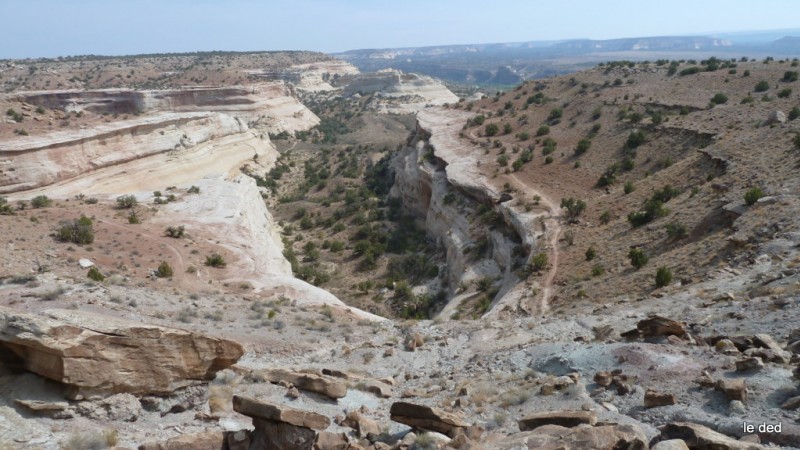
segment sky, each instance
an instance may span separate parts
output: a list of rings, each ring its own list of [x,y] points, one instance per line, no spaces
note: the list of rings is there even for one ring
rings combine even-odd
[[[110,55],[220,50],[235,51],[272,50],[312,50],[330,52],[368,48],[383,48],[581,38],[602,39],[625,37],[704,34],[726,32],[800,28],[800,8],[795,0],[616,0],[612,1],[556,0],[293,0],[0,0],[0,58],[50,57],[91,54]]]

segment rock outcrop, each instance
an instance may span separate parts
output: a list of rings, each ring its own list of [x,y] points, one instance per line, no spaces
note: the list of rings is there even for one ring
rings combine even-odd
[[[64,384],[70,388],[70,396],[74,398],[96,394],[132,393],[137,394],[168,394],[181,387],[212,379],[217,372],[234,364],[243,354],[243,347],[236,342],[200,335],[183,330],[139,323],[90,313],[62,310],[50,310],[35,316],[1,308],[0,313],[0,344],[18,356],[27,370]]]
[[[296,372],[280,369],[271,369],[257,372],[255,375],[263,378],[272,383],[287,383],[292,385],[298,389],[318,393],[333,399],[337,399],[345,397],[347,393],[347,386],[342,382],[323,376],[308,373]]]
[[[317,431],[325,430],[330,424],[330,419],[314,412],[305,411],[239,396],[233,396],[233,409],[241,414],[251,417],[255,428],[252,434],[251,449],[278,450],[290,449],[305,450],[311,450],[317,437]]]
[[[455,415],[436,408],[404,402],[395,402],[391,407],[390,412],[391,420],[397,422],[405,424],[413,428],[433,431],[453,437],[458,429],[464,429],[468,427],[468,424]]]
[[[682,439],[690,449],[709,450],[757,450],[765,448],[757,444],[739,441],[698,424],[683,422],[669,423],[663,427],[660,435],[653,443],[665,440]]]

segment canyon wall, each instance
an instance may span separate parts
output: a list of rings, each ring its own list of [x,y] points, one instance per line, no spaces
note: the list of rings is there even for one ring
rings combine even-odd
[[[480,178],[465,177],[464,160],[449,152],[446,145],[437,146],[435,137],[438,130],[422,117],[419,121],[415,135],[393,161],[394,184],[390,195],[399,198],[405,208],[423,223],[427,232],[444,250],[446,257],[445,283],[449,302],[439,315],[449,317],[458,311],[461,302],[474,300],[476,292],[469,293],[465,287],[475,281],[484,278],[492,279],[497,293],[492,299],[494,304],[517,287],[521,281],[519,274],[531,249],[535,244],[535,238],[527,228],[531,224],[525,218],[519,217],[516,211],[502,203],[503,198],[488,185],[480,183]]]

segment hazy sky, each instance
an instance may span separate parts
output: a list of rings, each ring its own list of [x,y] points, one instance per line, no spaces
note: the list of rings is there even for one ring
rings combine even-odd
[[[566,0],[390,0],[302,0],[288,1],[266,0],[0,0],[0,58],[12,58],[90,54],[122,54],[211,50],[314,50],[330,52],[352,49],[578,38],[601,39],[623,37],[693,34],[727,31],[797,28],[800,24],[800,6],[796,0],[625,0],[603,1]]]

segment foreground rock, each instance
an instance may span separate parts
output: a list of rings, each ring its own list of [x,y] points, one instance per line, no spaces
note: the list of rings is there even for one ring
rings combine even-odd
[[[544,425],[533,430],[516,434],[500,440],[486,443],[486,448],[508,449],[524,448],[542,450],[573,450],[583,449],[606,450],[629,449],[633,450],[646,449],[646,435],[638,426],[616,424],[593,427],[585,425],[574,428],[568,428],[556,425]]]
[[[330,419],[314,412],[305,411],[239,396],[233,396],[233,407],[236,412],[251,417],[255,428],[251,436],[251,449],[278,450],[294,449],[301,450],[311,450],[317,437],[317,431],[323,430],[330,425]]]
[[[395,402],[391,407],[390,412],[391,420],[397,422],[405,424],[414,428],[438,432],[449,436],[454,437],[458,429],[466,429],[469,425],[453,414],[441,410],[436,408],[404,402]]]
[[[326,396],[332,399],[337,399],[345,397],[347,393],[347,386],[342,382],[330,379],[326,377],[314,374],[290,371],[281,369],[274,369],[257,372],[257,375],[272,383],[289,383],[298,389],[318,393]]]
[[[661,435],[656,438],[656,442],[665,440],[682,439],[690,449],[705,450],[756,450],[766,448],[758,444],[739,441],[700,425],[686,422],[679,422],[666,425],[662,428]]]
[[[74,398],[97,394],[105,395],[119,393],[148,394],[168,394],[181,387],[212,379],[217,372],[234,364],[243,354],[242,346],[235,342],[196,334],[183,330],[144,324],[85,312],[51,310],[37,316],[16,312],[3,307],[0,311],[0,344],[18,356],[26,369],[71,387],[69,395]]]
[[[596,414],[590,411],[560,411],[556,412],[546,412],[529,415],[518,421],[520,431],[529,431],[545,425],[557,425],[562,427],[571,428],[582,424],[595,425],[597,421]]]

